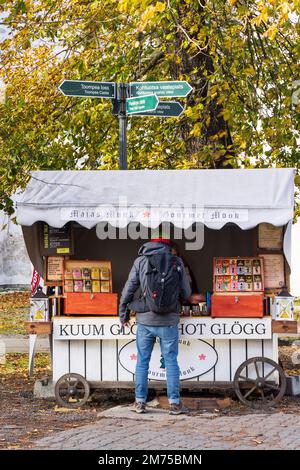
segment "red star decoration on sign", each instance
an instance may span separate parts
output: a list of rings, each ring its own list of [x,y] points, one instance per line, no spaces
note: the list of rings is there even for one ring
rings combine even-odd
[[[149,217],[151,213],[149,211],[145,211],[143,215],[145,216],[143,217]]]
[[[130,359],[132,360],[136,360],[137,358],[136,354],[132,354],[131,356],[130,354]]]
[[[205,360],[206,359],[206,355],[202,354],[198,356],[199,358],[199,360]]]

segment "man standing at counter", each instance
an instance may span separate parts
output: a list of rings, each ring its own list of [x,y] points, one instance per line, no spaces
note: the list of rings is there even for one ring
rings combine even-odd
[[[166,368],[167,376],[167,390],[170,407],[170,414],[180,414],[187,411],[183,406],[180,400],[180,373],[177,359],[178,353],[178,341],[179,337],[178,326],[180,315],[180,300],[191,300],[191,289],[188,277],[181,258],[174,256],[171,252],[171,243],[169,239],[160,237],[152,239],[141,247],[138,253],[138,257],[134,262],[121,296],[119,310],[120,321],[124,325],[129,324],[129,314],[130,310],[136,311],[137,331],[136,338],[137,350],[136,381],[134,410],[138,413],[144,413],[146,409],[146,402],[148,391],[148,371],[152,352],[157,336],[160,340],[160,345]],[[140,287],[142,296],[137,300],[133,300],[135,294]]]

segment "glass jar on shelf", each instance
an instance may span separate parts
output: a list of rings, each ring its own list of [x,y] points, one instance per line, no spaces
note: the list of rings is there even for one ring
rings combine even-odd
[[[191,313],[192,316],[200,316],[200,308],[199,304],[192,304]]]
[[[190,316],[191,312],[190,309],[190,305],[188,304],[184,304],[183,306],[182,304],[181,315],[181,316],[186,317]]]

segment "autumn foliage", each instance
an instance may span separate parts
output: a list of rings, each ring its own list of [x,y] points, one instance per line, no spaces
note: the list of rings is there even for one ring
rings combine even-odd
[[[32,169],[118,169],[118,122],[111,112],[111,100],[72,98],[64,97],[57,88],[63,79],[76,79],[121,82],[163,80],[187,80],[193,87],[193,93],[181,101],[186,110],[180,119],[170,119],[131,117],[128,122],[128,154],[129,168],[197,168],[291,166],[299,169],[299,36],[300,0],[176,0],[160,1],[138,0],[8,0],[0,6],[3,36],[0,46],[0,76],[6,86],[6,98],[0,106],[0,206],[12,211],[10,195],[19,188],[24,188]]]

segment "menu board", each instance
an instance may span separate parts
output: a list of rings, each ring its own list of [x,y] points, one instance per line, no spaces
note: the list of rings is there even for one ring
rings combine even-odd
[[[64,257],[60,256],[55,257],[49,256],[47,260],[47,281],[60,281],[63,279],[64,263]]]
[[[53,255],[57,254],[60,255],[69,255],[73,254],[72,231],[70,225],[66,225],[60,228],[52,227],[45,223],[42,223],[41,244],[41,255]]]
[[[282,254],[261,254],[260,256],[264,261],[264,281],[266,289],[278,289],[285,285],[284,261],[284,258]]]
[[[265,223],[260,223],[258,230],[258,247],[261,249],[273,250],[276,249],[282,249],[283,241],[283,227],[276,227],[271,224]]]

